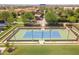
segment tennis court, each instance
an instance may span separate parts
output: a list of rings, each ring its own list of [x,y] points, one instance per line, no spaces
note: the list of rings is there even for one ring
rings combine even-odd
[[[77,37],[76,36],[71,30],[63,29],[47,29],[43,30],[39,29],[19,29],[17,33],[12,36],[10,40],[76,40]]]
[[[53,38],[61,38],[61,36],[59,32],[57,31],[43,31],[37,30],[35,31],[29,31],[24,34],[24,38],[42,38],[40,39],[44,38],[48,38],[46,39]]]

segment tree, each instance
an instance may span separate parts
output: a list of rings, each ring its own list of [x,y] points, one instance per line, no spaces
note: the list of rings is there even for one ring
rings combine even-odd
[[[77,13],[79,13],[79,8],[78,8],[74,11]]]
[[[30,12],[26,12],[28,13],[24,13],[23,18],[24,19],[29,19],[30,20],[34,18],[34,15]]]
[[[1,13],[1,17],[3,18],[0,18],[6,21],[8,20],[6,19],[8,19],[10,15],[9,12],[5,11]]]
[[[9,27],[10,25],[10,23],[11,25],[14,20],[14,18],[12,14],[13,13],[10,13],[6,11],[5,11],[3,12],[2,12],[0,16],[2,20],[3,20],[8,23],[7,24]]]
[[[12,15],[10,15],[8,19],[7,18],[7,23],[8,21],[9,25],[13,23],[14,21],[14,19]]]
[[[40,10],[48,10],[49,8],[45,6],[42,6],[41,5]]]
[[[29,22],[34,18],[34,17],[33,13],[29,12],[25,13],[22,15],[22,17],[24,23]]]
[[[65,9],[65,14],[68,16],[74,16],[75,15],[74,10],[67,9],[66,11]]]
[[[12,12],[12,13],[13,18],[17,18],[15,17],[17,16],[15,12]]]
[[[50,10],[46,13],[45,17],[48,23],[49,24],[53,24],[57,23],[58,19],[56,14],[51,10]]]
[[[77,18],[78,17],[72,16],[70,16],[66,19],[71,22],[76,22]]]
[[[4,20],[2,18],[2,13],[0,11],[0,20]]]

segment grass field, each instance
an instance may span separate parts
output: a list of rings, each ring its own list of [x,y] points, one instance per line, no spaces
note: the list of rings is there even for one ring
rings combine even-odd
[[[47,46],[43,46],[39,45],[41,46],[35,46],[37,45],[33,46],[22,45],[24,46],[19,45],[21,46],[16,46],[16,50],[10,54],[17,55],[79,55],[79,46],[77,45],[59,45]],[[9,54],[6,50],[4,53],[4,55]]]

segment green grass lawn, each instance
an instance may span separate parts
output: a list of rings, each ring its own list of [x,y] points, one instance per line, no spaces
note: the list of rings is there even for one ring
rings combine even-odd
[[[21,46],[16,46],[16,50],[13,52],[11,53],[14,55],[63,55],[61,54],[66,55],[78,55],[79,53],[79,46],[77,45],[57,45],[45,46],[39,45],[41,46],[37,46],[33,45],[35,46],[23,45],[25,46],[21,45],[23,46],[19,45]],[[6,50],[4,53],[5,55],[8,54],[9,54]]]

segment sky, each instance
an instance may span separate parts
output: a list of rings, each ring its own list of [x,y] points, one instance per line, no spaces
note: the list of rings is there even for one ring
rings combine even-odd
[[[79,0],[0,0],[0,4],[79,4]]]

